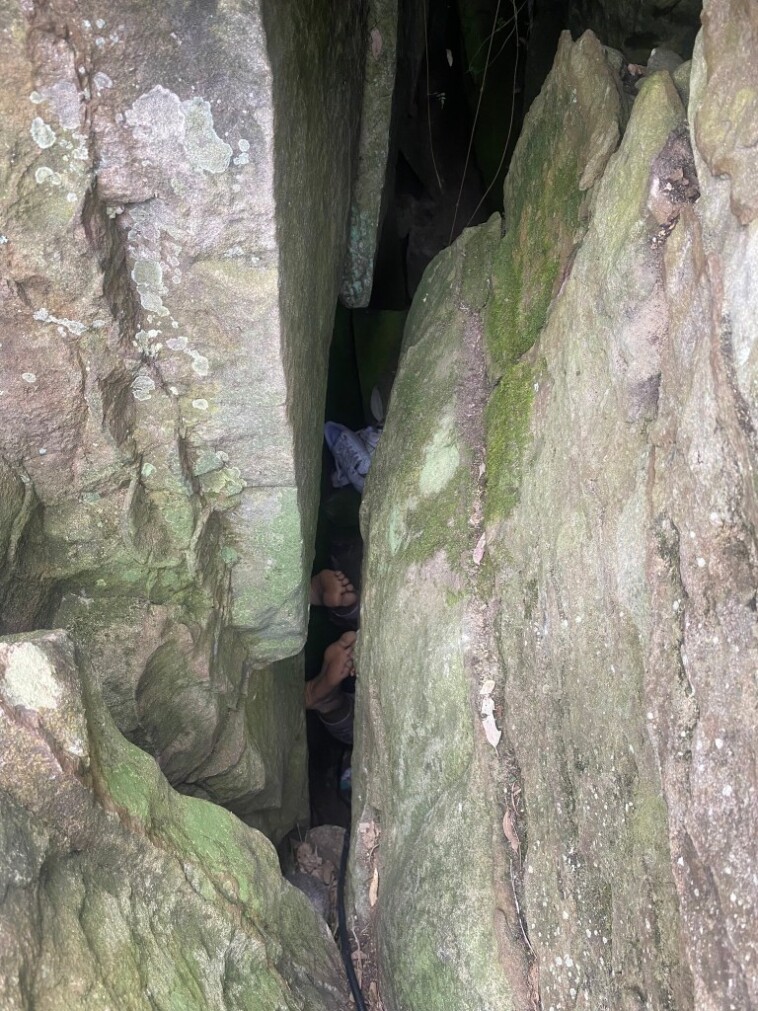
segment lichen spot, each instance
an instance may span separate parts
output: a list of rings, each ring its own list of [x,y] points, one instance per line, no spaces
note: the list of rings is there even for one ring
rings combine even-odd
[[[192,368],[194,372],[200,376],[207,376],[209,373],[209,359],[195,351],[189,352],[192,359]]]
[[[108,75],[101,71],[94,74],[93,81],[97,90],[100,91],[112,88],[113,86],[113,81]]]
[[[20,376],[26,383],[31,384],[36,383],[37,379],[36,374],[29,372],[25,372]]]
[[[437,429],[430,444],[426,447],[423,466],[419,478],[419,490],[423,496],[433,495],[441,492],[455,474],[460,462],[460,456],[454,433],[454,425],[451,417],[446,417]]]
[[[210,103],[198,97],[182,103],[185,120],[185,129],[183,145],[189,161],[194,168],[214,174],[224,173],[229,165],[232,155],[232,148],[217,135],[214,128]]]
[[[48,181],[53,185],[60,186],[62,182],[60,174],[56,172],[48,166],[39,166],[35,172],[35,180],[38,184],[42,184]]]
[[[144,374],[140,374],[136,376],[131,385],[132,394],[135,400],[142,401],[147,401],[151,399],[156,384],[150,376]]]
[[[196,410],[203,411],[207,411],[209,406],[208,401],[205,399],[200,398],[192,400],[192,405]]]
[[[54,145],[56,140],[56,135],[49,125],[45,123],[41,117],[35,117],[32,123],[30,131],[34,141],[40,149],[45,149]]]
[[[15,706],[21,706],[33,710],[57,708],[62,695],[62,687],[55,677],[54,669],[45,653],[31,642],[23,642],[10,645],[6,654],[4,693],[9,702]]]
[[[168,315],[168,311],[163,304],[161,296],[168,292],[163,282],[163,269],[160,261],[145,259],[138,259],[135,263],[131,273],[132,278],[136,285],[142,307],[161,316]]]

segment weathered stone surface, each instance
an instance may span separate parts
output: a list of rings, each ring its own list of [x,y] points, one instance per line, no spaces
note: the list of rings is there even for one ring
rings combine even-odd
[[[593,38],[562,42],[553,73],[529,115],[507,180],[505,234],[495,249],[496,225],[469,234],[429,268],[409,316],[405,347],[385,433],[369,477],[364,519],[369,541],[359,665],[358,815],[381,824],[379,895],[374,908],[355,864],[357,910],[378,922],[385,983],[398,1008],[467,1006],[470,966],[479,985],[505,975],[500,995],[471,997],[471,1006],[532,1008],[538,989],[542,1008],[742,1009],[758,1004],[756,908],[756,585],[758,578],[755,481],[758,374],[755,274],[758,263],[755,224],[749,213],[748,106],[728,115],[716,166],[710,109],[727,107],[753,74],[724,48],[723,26],[746,17],[736,0],[726,12],[706,4],[703,33],[693,58],[689,121],[668,71],[654,73],[643,82],[626,127],[618,90]],[[480,898],[469,935],[461,931],[456,913],[494,869],[502,891]],[[399,904],[411,895],[428,917],[422,942]],[[483,322],[487,374],[476,391],[476,318]],[[462,401],[475,419],[487,398],[479,429],[457,413]]]
[[[398,0],[368,0],[365,71],[357,171],[354,182],[350,212],[349,235],[340,292],[342,303],[349,307],[366,307],[369,303],[373,282],[374,269],[386,191],[385,183],[390,152],[393,100],[398,69],[398,27],[399,21]]]
[[[4,0],[0,100],[0,295],[2,383],[0,543],[9,551],[0,580],[2,627],[7,633],[64,622],[78,636],[86,663],[103,675],[105,695],[123,730],[157,754],[174,783],[196,780],[200,767],[219,769],[216,752],[230,712],[240,708],[248,673],[299,651],[306,631],[307,582],[314,532],[327,351],[344,250],[363,62],[360,3],[252,4],[228,0],[201,11],[173,1],[158,7],[133,0],[117,7],[59,0],[42,8]],[[281,755],[257,750],[251,727],[239,731],[249,751],[242,761],[282,779]],[[238,796],[250,808],[257,786]],[[285,712],[279,721],[284,733],[295,717]]]
[[[642,0],[633,6],[622,0],[570,0],[568,5],[569,23],[572,31],[579,32],[591,29],[607,44],[622,50],[630,60],[644,64],[651,49],[655,47],[667,47],[686,59],[690,56],[700,21],[700,15],[703,5],[702,0],[682,0],[672,3],[667,0]]]
[[[509,882],[504,839],[493,836],[493,816],[501,802],[489,775],[485,738],[471,709],[476,656],[466,643],[475,640],[482,605],[476,597],[473,556],[481,530],[479,474],[482,423],[481,324],[477,313],[487,296],[482,284],[501,231],[498,217],[480,231],[470,231],[436,259],[417,294],[406,331],[406,344],[386,427],[370,471],[364,503],[366,552],[359,664],[362,687],[357,742],[362,774],[354,801],[355,824],[373,820],[382,827],[381,857],[376,926],[381,951],[384,992],[396,1009],[508,1009],[528,994],[527,957],[509,942],[518,923]],[[357,890],[364,913],[369,912],[366,881]],[[356,830],[354,846],[361,846],[362,834]]]
[[[282,880],[274,848],[265,838],[219,807],[174,793],[152,760],[117,732],[94,684],[80,683],[71,641],[63,631],[52,631],[0,639],[0,1005],[9,1011],[32,1007],[40,1011],[176,1009],[269,1011],[273,1008],[339,1011],[347,1006],[338,952],[328,931],[301,894]]]
[[[490,503],[488,540],[501,610],[497,620],[505,735],[517,764],[525,809],[523,909],[539,965],[543,1004],[557,1006],[586,991],[602,1007],[633,1007],[638,993],[648,1008],[691,1007],[691,980],[681,952],[678,906],[669,854],[666,811],[649,727],[644,652],[651,633],[651,606],[646,588],[645,557],[648,529],[646,494],[650,460],[649,427],[658,407],[661,342],[666,338],[667,314],[655,238],[658,226],[646,209],[653,165],[685,113],[667,73],[649,78],[637,99],[622,143],[598,186],[592,218],[563,289],[534,350],[533,397],[522,438],[523,462],[511,472],[512,498]],[[500,448],[490,440],[487,451],[496,459]]]
[[[704,66],[707,82],[700,101],[694,108],[694,126],[698,149],[713,176],[728,175],[731,181],[731,209],[741,224],[751,223],[758,213],[758,169],[754,152],[758,123],[758,67],[755,60],[755,46],[758,39],[758,11],[753,4],[722,3],[705,4],[702,39]]]

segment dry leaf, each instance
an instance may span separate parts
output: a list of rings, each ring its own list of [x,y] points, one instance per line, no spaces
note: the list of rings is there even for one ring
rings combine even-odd
[[[483,684],[480,689],[479,695],[491,695],[495,687],[495,681],[491,679],[487,679]]]
[[[494,717],[490,714],[483,719],[483,724],[488,743],[496,748],[502,735],[501,731],[497,727]]]
[[[484,554],[486,543],[486,533],[483,533],[479,539],[473,553],[473,560],[476,565],[480,565]]]
[[[358,831],[361,838],[361,842],[364,849],[370,853],[377,847],[379,839],[379,830],[377,824],[373,821],[360,822],[358,826]]]
[[[492,698],[487,696],[482,699],[481,706],[481,715],[484,717],[492,716],[494,712],[494,702]]]
[[[513,815],[510,809],[507,809],[503,818],[502,826],[505,836],[516,854],[520,848],[520,841],[514,825]]]
[[[369,903],[372,908],[375,905],[378,897],[378,889],[379,879],[378,868],[374,867],[373,875],[369,889]]]
[[[301,842],[296,849],[296,861],[300,868],[305,873],[312,874],[320,869],[323,863],[322,859],[307,842]]]

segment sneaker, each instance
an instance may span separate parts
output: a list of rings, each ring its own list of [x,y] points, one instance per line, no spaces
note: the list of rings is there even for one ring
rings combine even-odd
[[[326,441],[336,465],[332,478],[333,487],[341,487],[351,484],[362,494],[364,487],[364,479],[370,467],[372,456],[378,442],[381,431],[371,427],[355,432],[335,422],[327,422],[324,429]]]

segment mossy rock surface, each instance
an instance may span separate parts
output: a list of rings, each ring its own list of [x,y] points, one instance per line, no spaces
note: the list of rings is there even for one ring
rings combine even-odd
[[[0,633],[66,625],[76,636],[85,664],[102,679],[104,695],[123,731],[156,755],[173,783],[197,789],[200,768],[226,779],[225,799],[252,808],[256,791],[269,807],[275,787],[303,757],[298,737],[274,748],[269,737],[256,741],[263,713],[240,723],[242,668],[226,664],[221,638],[243,638],[245,669],[264,669],[301,651],[307,629],[308,587],[315,534],[328,352],[345,251],[364,73],[366,3],[311,0],[296,5],[232,0],[197,10],[175,0],[160,6],[127,0],[114,19],[91,3],[50,5],[33,26],[14,5],[4,4],[0,67],[0,271],[11,287],[0,308],[3,413],[0,427],[0,550],[7,563],[0,574]],[[302,702],[287,691],[278,697],[281,734],[294,733]],[[259,769],[246,784],[239,768]],[[65,53],[58,52],[61,35],[72,41]]]
[[[509,1009],[524,983],[505,972],[501,923],[503,844],[492,841],[496,806],[487,773],[484,732],[472,709],[472,657],[478,646],[475,617],[478,605],[471,571],[481,523],[480,480],[483,397],[481,315],[492,256],[501,232],[497,216],[485,226],[467,232],[429,267],[411,309],[387,422],[368,480],[362,516],[366,548],[359,662],[360,680],[354,809],[359,819],[371,811],[382,827],[377,926],[384,991],[397,1009]]]
[[[4,940],[0,957],[0,998],[9,1011],[31,1007],[55,1011],[74,1007],[94,1011],[178,1011],[269,1011],[273,1008],[342,1011],[348,1002],[338,952],[327,928],[302,895],[283,880],[272,843],[220,807],[174,793],[152,759],[122,738],[100,700],[98,686],[77,672],[72,643],[65,633],[57,631],[0,639],[0,694],[8,714],[1,737],[0,806],[2,896],[0,926]]]
[[[366,307],[369,303],[373,284],[374,268],[382,219],[388,197],[385,187],[387,178],[392,179],[390,160],[392,136],[392,117],[398,70],[399,0],[368,0],[363,38],[365,57],[357,169],[352,188],[348,241],[340,290],[341,301],[345,306],[353,308]]]
[[[549,307],[571,267],[572,258],[590,219],[592,190],[619,141],[623,127],[623,108],[619,83],[597,39],[589,32],[574,44],[566,33],[562,36],[552,71],[524,123],[504,186],[504,234],[496,255],[491,279],[492,291],[486,310],[486,340],[490,376],[499,384],[487,409],[488,471],[487,514],[491,517],[507,514],[517,500],[522,455],[526,441],[529,415],[535,388],[539,389],[539,370],[533,357],[524,358],[534,345],[547,320]]]
[[[386,991],[397,1007],[694,1009],[755,1003],[753,858],[743,841],[751,837],[755,715],[743,700],[752,697],[755,655],[754,585],[758,568],[751,519],[755,449],[747,433],[756,401],[755,289],[756,237],[748,206],[740,141],[741,117],[716,130],[713,109],[728,107],[734,83],[753,72],[739,60],[725,73],[726,19],[707,9],[702,42],[694,48],[689,106],[690,124],[702,113],[703,150],[696,130],[690,135],[679,93],[667,70],[649,74],[638,90],[627,121],[614,74],[596,40],[563,38],[553,74],[533,106],[506,183],[506,216],[464,236],[429,266],[409,314],[389,420],[368,481],[363,521],[368,541],[362,630],[359,654],[355,900],[361,915],[375,917]],[[377,902],[362,875],[361,824],[380,829]],[[482,716],[493,715],[495,749],[483,737]],[[717,173],[713,145],[733,176]]]

